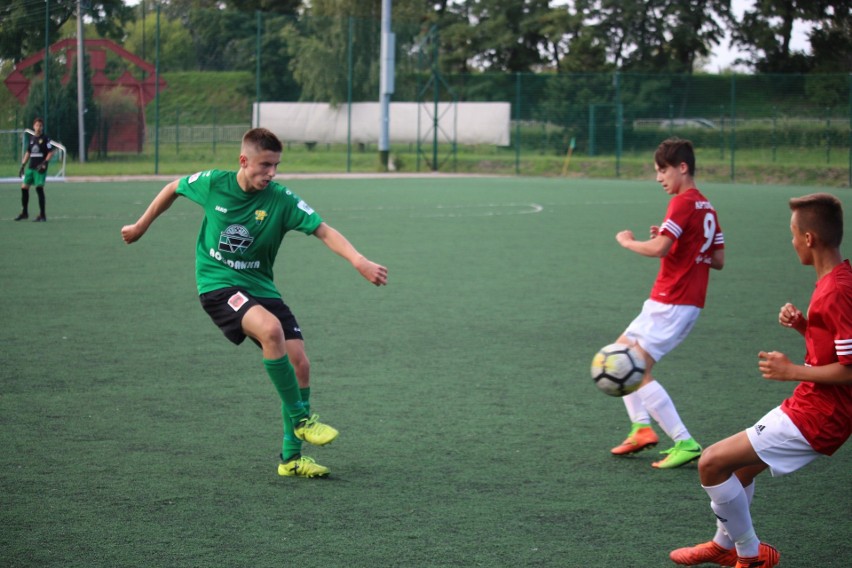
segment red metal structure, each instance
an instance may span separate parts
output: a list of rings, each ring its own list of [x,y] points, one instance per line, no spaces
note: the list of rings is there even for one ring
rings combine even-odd
[[[145,138],[145,106],[155,98],[157,89],[155,67],[111,41],[103,39],[86,39],[84,43],[84,50],[88,58],[94,95],[96,99],[102,95],[117,88],[122,90],[133,98],[136,108],[135,112],[118,114],[104,118],[107,122],[98,128],[89,145],[89,151],[103,150],[121,152],[142,152]],[[9,91],[24,105],[28,97],[31,82],[22,71],[45,59],[45,51],[43,50],[18,63],[4,82]],[[72,67],[77,58],[77,39],[70,38],[51,44],[50,53],[65,53],[66,72],[61,81],[64,85],[70,80]],[[125,70],[115,81],[106,75],[107,58],[110,51],[127,63]],[[145,78],[139,81],[130,71],[130,64],[141,69]],[[167,85],[161,76],[158,90],[163,91]],[[103,147],[103,135],[108,132],[106,148]]]

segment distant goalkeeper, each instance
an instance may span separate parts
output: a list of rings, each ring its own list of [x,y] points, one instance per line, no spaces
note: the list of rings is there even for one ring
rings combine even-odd
[[[46,222],[46,200],[44,190],[49,162],[54,152],[52,140],[44,133],[44,122],[42,118],[36,117],[33,124],[34,134],[29,136],[27,147],[19,171],[19,177],[23,178],[21,189],[22,212],[15,218],[15,222],[28,219],[29,191],[30,187],[34,185],[37,193],[40,213],[33,221],[38,222]]]

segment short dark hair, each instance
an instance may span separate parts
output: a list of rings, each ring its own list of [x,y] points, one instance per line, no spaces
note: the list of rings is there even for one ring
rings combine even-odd
[[[250,145],[262,151],[271,151],[281,153],[283,148],[282,143],[274,133],[265,128],[254,128],[245,133],[242,141],[243,145]]]
[[[695,176],[695,158],[694,149],[691,141],[674,137],[665,140],[658,146],[654,157],[656,165],[661,168],[669,166],[677,167],[682,163],[686,163],[688,167],[689,176]]]
[[[797,227],[802,232],[808,232],[816,234],[826,247],[839,248],[843,237],[843,211],[841,201],[832,194],[824,193],[815,193],[799,197],[794,197],[789,200],[790,211],[797,212]]]
[[[42,117],[38,116],[36,116],[33,121],[33,124],[41,122],[43,126],[44,125],[44,121]]]

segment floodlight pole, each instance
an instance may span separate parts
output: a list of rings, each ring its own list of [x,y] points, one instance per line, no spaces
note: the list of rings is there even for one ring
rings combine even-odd
[[[77,95],[78,111],[78,154],[80,163],[85,163],[86,159],[85,136],[85,121],[84,123],[85,109],[84,76],[84,66],[85,58],[84,54],[83,25],[82,20],[83,16],[82,5],[82,0],[77,0],[77,85],[78,91]]]
[[[391,30],[391,0],[382,0],[381,35],[381,46],[380,95],[380,108],[381,112],[380,123],[379,150],[381,167],[384,171],[388,171],[389,151],[389,108],[390,98],[394,91],[395,38]]]

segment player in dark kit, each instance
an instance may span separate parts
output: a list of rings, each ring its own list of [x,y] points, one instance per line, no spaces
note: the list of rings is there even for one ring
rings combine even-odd
[[[49,162],[54,152],[52,141],[44,132],[44,120],[37,116],[34,120],[33,126],[34,134],[30,135],[27,146],[19,172],[19,176],[23,177],[23,182],[21,188],[21,195],[22,211],[14,220],[18,221],[28,219],[29,190],[30,186],[35,185],[39,203],[40,213],[33,221],[42,222],[46,221],[45,197],[44,188]]]

